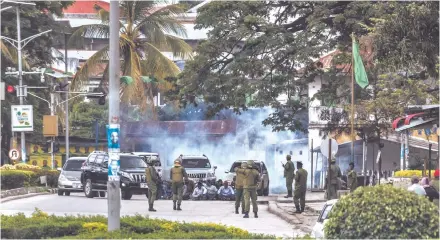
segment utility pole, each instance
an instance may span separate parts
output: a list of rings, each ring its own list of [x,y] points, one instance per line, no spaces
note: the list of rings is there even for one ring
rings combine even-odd
[[[110,0],[110,38],[109,42],[110,46],[109,53],[109,127],[116,128],[116,134],[119,134],[119,106],[120,102],[119,98],[120,78],[119,76],[120,72],[119,38],[120,27],[119,24],[119,1],[115,0]],[[108,167],[112,169],[108,173],[107,192],[108,206],[108,231],[111,231],[120,229],[120,209],[121,205],[120,190],[120,182],[118,172],[120,164],[119,161],[119,143],[122,139],[116,139],[117,147],[108,149],[109,153],[109,163]],[[106,134],[110,134],[109,129]]]
[[[65,134],[65,144],[66,162],[68,159],[70,154],[69,149],[70,149],[69,138],[69,106],[68,101],[69,93],[69,82],[68,77],[66,77],[65,80],[65,85],[67,88],[67,93],[65,96],[65,101],[66,99],[65,106],[65,129],[66,127]],[[65,58],[65,73],[67,76],[68,69],[68,59],[67,40],[67,35],[68,34],[64,33],[64,38]]]
[[[50,115],[53,116],[55,115],[55,103],[54,99],[55,97],[53,91],[51,91],[50,94]],[[54,161],[55,157],[54,152],[54,137],[51,137],[51,168],[54,169]]]
[[[22,40],[21,37],[21,33],[20,10],[20,6],[22,5],[35,6],[35,3],[27,2],[21,2],[15,1],[3,0],[2,3],[7,3],[15,5],[17,24],[16,22],[17,28],[17,40],[12,39],[7,37],[1,36],[1,38],[8,42],[12,45],[17,49],[18,67],[18,71],[19,87],[18,91],[20,92],[19,101],[20,105],[23,105],[24,99],[24,91],[22,75],[23,75],[22,68],[22,50],[31,40],[35,38],[51,31],[51,30],[40,33],[29,37]],[[25,162],[26,160],[25,132],[21,131],[21,151],[22,161]],[[2,11],[13,8],[11,7],[7,7],[0,10]]]

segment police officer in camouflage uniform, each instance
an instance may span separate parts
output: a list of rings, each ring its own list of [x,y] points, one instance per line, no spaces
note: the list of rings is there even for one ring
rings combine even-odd
[[[339,182],[339,180],[341,177],[342,176],[341,171],[338,165],[336,165],[336,159],[334,158],[331,159],[330,171],[331,173],[330,179],[328,182],[328,175],[327,178],[326,185],[329,184],[330,184],[330,190],[327,188],[326,187],[327,193],[327,199],[329,200],[333,199],[337,199],[337,193]]]
[[[154,202],[157,196],[157,192],[160,179],[158,174],[155,168],[154,169],[154,164],[151,160],[147,160],[148,167],[146,169],[146,180],[148,188],[148,197],[149,207],[148,211],[156,212],[156,211],[153,207]]]
[[[173,204],[173,210],[183,210],[180,208],[183,196],[184,178],[187,182],[188,181],[188,177],[186,171],[181,165],[181,161],[179,158],[174,161],[174,166],[170,171],[170,178],[172,182]],[[177,202],[177,206],[176,208],[176,204]]]
[[[292,196],[292,186],[295,174],[294,175],[295,169],[293,162],[291,160],[291,156],[287,154],[286,159],[287,160],[286,164],[283,164],[284,170],[284,176],[286,179],[286,186],[288,193],[287,197],[286,195],[285,198],[293,197]]]
[[[236,167],[235,172],[236,172],[235,189],[235,213],[239,215],[239,211],[238,210],[240,206],[240,202],[241,202],[242,210],[242,214],[246,213],[245,212],[244,200],[243,185],[245,176],[243,171],[237,172]],[[241,169],[247,169],[247,164],[246,162],[242,162],[241,165]]]
[[[306,170],[302,168],[302,162],[297,162],[297,167],[298,169],[295,178],[294,200],[296,211],[295,213],[300,213],[304,212],[305,206],[305,201],[307,186],[307,176],[308,174]]]
[[[254,166],[254,162],[252,160],[248,160],[250,161],[247,161],[247,169],[240,169],[236,168],[236,172],[239,173],[239,172],[244,173],[245,179],[244,177],[243,186],[244,196],[245,210],[245,214],[243,218],[249,218],[250,204],[251,200],[252,201],[254,216],[256,218],[258,218],[257,194],[257,190],[256,189],[259,182],[260,178],[258,170],[256,170]]]
[[[355,172],[354,168],[354,163],[352,162],[349,163],[350,169],[347,175],[347,188],[349,188],[351,193],[352,192],[357,188],[358,185],[357,176],[356,170]]]

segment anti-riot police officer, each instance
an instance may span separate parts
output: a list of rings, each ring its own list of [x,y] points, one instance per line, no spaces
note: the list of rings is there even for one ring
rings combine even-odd
[[[157,196],[157,191],[160,180],[159,176],[155,168],[154,167],[154,163],[149,158],[147,161],[148,166],[145,171],[146,171],[146,180],[148,188],[148,197],[149,207],[148,211],[151,211],[156,212],[156,211],[153,207],[154,202]]]
[[[350,168],[347,175],[347,188],[349,188],[351,193],[352,192],[357,188],[358,185],[357,176],[356,170],[355,172],[354,168],[354,163],[352,162],[350,162],[349,165]]]
[[[244,196],[245,210],[245,214],[242,218],[249,218],[250,204],[252,200],[252,202],[254,215],[255,218],[258,218],[257,193],[257,189],[256,189],[260,179],[259,172],[254,167],[254,163],[252,160],[248,160],[250,161],[247,161],[247,168],[245,169],[240,169],[236,168],[236,173],[240,172],[244,173],[245,179],[244,177],[243,186]]]
[[[337,191],[339,188],[338,189],[340,179],[342,175],[341,171],[339,167],[336,163],[336,159],[334,158],[331,159],[330,172],[331,176],[329,181],[327,176],[327,179],[326,184],[327,196],[327,200],[336,199],[337,199]],[[327,186],[328,188],[327,184],[330,184],[330,188],[328,190]]]
[[[173,204],[173,210],[183,210],[180,208],[183,197],[184,178],[187,182],[188,181],[188,177],[186,172],[184,168],[181,166],[181,162],[180,158],[179,158],[174,161],[174,167],[171,168],[170,173],[170,178],[172,182]],[[176,208],[176,204],[177,202],[177,206]]]
[[[240,206],[240,202],[241,202],[242,212],[243,215],[245,213],[244,198],[243,185],[245,176],[243,171],[237,172],[236,170],[235,191],[235,213],[239,215],[239,211],[238,210]],[[242,162],[241,164],[241,168],[242,170],[247,169],[247,164],[246,162]]]
[[[295,176],[295,181],[294,198],[294,202],[296,210],[295,214],[296,213],[300,213],[304,212],[305,206],[305,201],[307,186],[307,176],[308,174],[306,170],[302,168],[302,162],[297,162],[297,168],[298,168],[297,172]]]
[[[291,156],[287,154],[286,159],[287,160],[286,164],[283,164],[284,172],[284,176],[286,179],[286,186],[288,193],[287,197],[286,195],[285,198],[293,197],[292,196],[292,186],[295,175],[294,172],[295,172],[295,168],[293,163],[291,160]]]

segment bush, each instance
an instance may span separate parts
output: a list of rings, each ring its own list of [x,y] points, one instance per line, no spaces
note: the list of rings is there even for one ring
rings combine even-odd
[[[57,187],[58,183],[59,172],[55,170],[48,170],[32,168],[27,168],[28,170],[23,170],[11,169],[7,167],[0,169],[0,173],[2,185],[2,190],[14,189],[17,188],[33,186],[41,186],[40,181],[40,176],[47,176],[47,185],[51,187]],[[27,167],[21,166],[17,168],[21,168],[23,169]]]
[[[439,217],[437,207],[425,197],[419,196],[412,192],[386,185],[379,185],[372,187],[364,187],[356,189],[353,193],[342,197],[335,205],[330,212],[328,221],[325,225],[325,236],[329,239],[413,239],[439,238],[439,231],[438,227]]]
[[[394,177],[397,177],[412,178],[410,177],[415,176],[422,177],[423,173],[422,175],[423,171],[421,170],[403,170],[395,172]],[[431,176],[433,179],[435,170],[431,170]],[[429,172],[427,169],[426,173],[426,177],[429,173]]]
[[[60,216],[48,215],[37,208],[30,218],[21,213],[13,216],[9,216],[1,215],[1,219],[2,226],[0,232],[3,239],[29,239],[52,238],[60,238],[62,237],[70,239],[74,238],[79,239],[125,239],[129,238],[138,239],[261,239],[276,238],[273,236],[258,234],[252,234],[242,229],[215,224],[207,223],[183,223],[145,217],[139,215],[135,216],[126,216],[121,218],[121,230],[107,233],[107,218],[100,216]]]

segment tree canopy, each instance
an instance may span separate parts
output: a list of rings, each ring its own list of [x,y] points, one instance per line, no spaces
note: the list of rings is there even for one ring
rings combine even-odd
[[[373,41],[376,59],[384,65],[392,65],[397,69],[406,66],[418,66],[429,69],[433,60],[438,62],[438,4],[425,2],[412,3],[394,2],[349,2],[345,1],[327,2],[266,1],[262,2],[226,2],[214,1],[200,8],[196,23],[196,28],[210,28],[208,39],[200,44],[196,50],[198,54],[193,60],[187,63],[178,83],[183,102],[192,102],[190,96],[201,97],[205,102],[215,104],[210,109],[213,114],[225,108],[232,108],[237,112],[253,107],[271,106],[277,110],[262,123],[272,125],[274,130],[306,130],[296,117],[298,112],[308,108],[307,84],[314,80],[315,76],[325,74],[316,62],[319,57],[332,50],[339,49],[343,52],[350,52],[351,40],[350,35],[372,37]],[[424,53],[415,48],[407,47],[420,42],[419,48],[427,51],[432,45],[437,45],[427,57],[423,57]],[[411,13],[404,12],[408,8],[419,14],[417,18],[411,22],[408,18]],[[399,58],[399,50],[414,57],[408,59]],[[284,93],[287,97],[287,102],[281,104],[278,100]],[[393,45],[393,41],[401,44]],[[418,33],[421,38],[415,38]],[[428,16],[421,16],[429,12]],[[342,97],[333,95],[328,97]],[[362,93],[366,98],[368,94]]]

